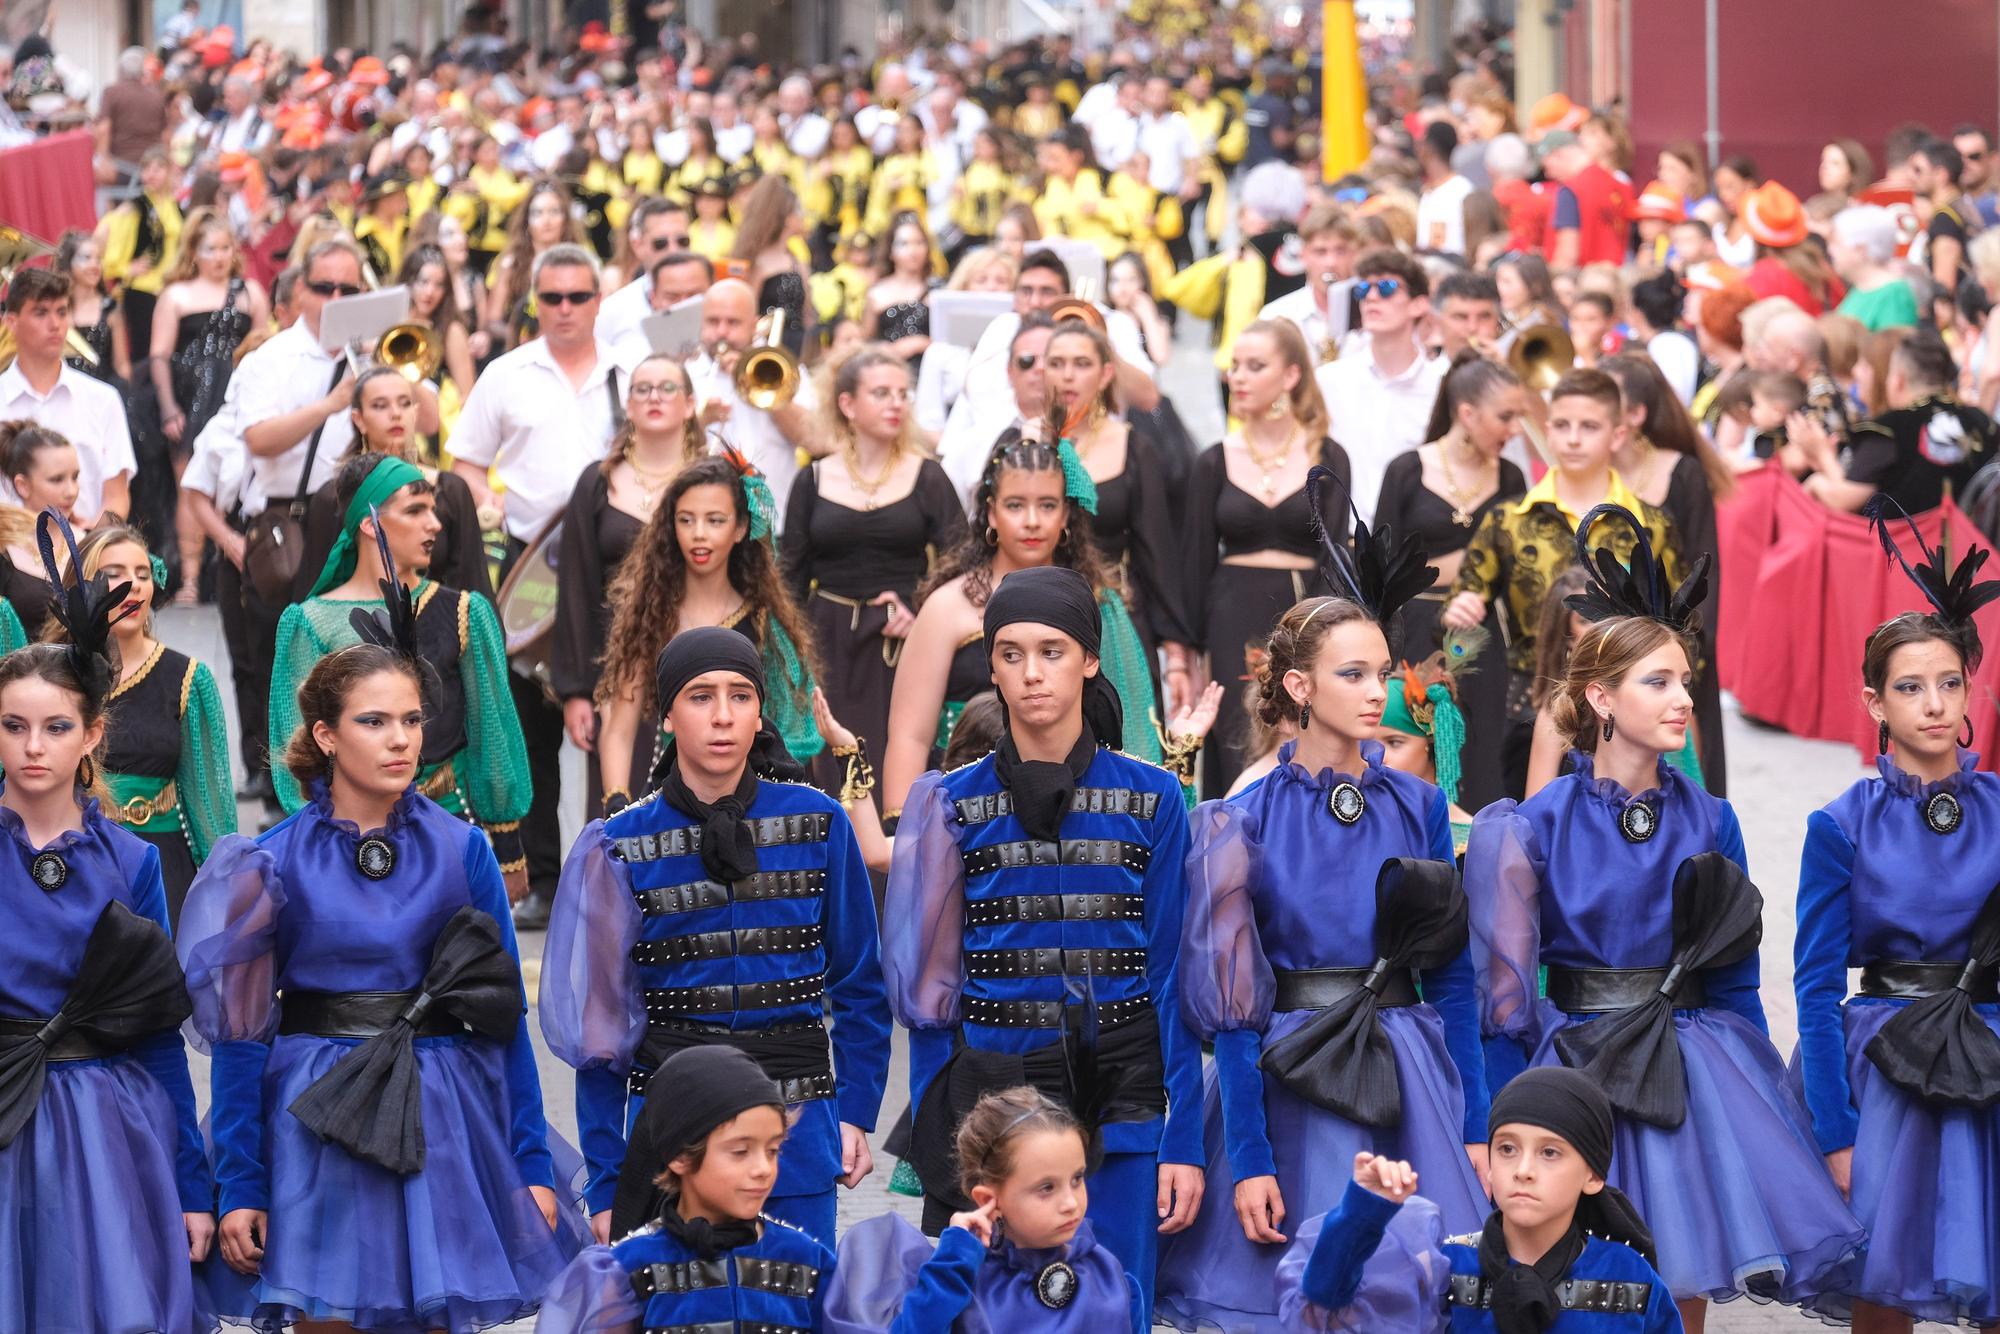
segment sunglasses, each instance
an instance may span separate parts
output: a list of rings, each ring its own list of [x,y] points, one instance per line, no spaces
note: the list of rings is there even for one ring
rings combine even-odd
[[[580,307],[597,299],[599,294],[593,289],[561,292],[544,291],[536,293],[538,304],[542,306],[555,307],[566,304]]]
[[[320,281],[306,283],[308,290],[319,297],[352,297],[360,294],[365,290],[361,286],[341,283]]]
[[[1383,277],[1371,281],[1365,279],[1357,281],[1354,289],[1358,297],[1365,299],[1373,293],[1385,299],[1393,297],[1404,289],[1403,281],[1394,277]]]
[[[1025,371],[1033,369],[1039,359],[1037,355],[1028,354],[1015,356],[1015,363],[1018,369]]]
[[[663,253],[669,250],[677,249],[684,250],[691,247],[691,238],[686,235],[673,236],[656,238],[651,242],[651,248],[656,253]]]

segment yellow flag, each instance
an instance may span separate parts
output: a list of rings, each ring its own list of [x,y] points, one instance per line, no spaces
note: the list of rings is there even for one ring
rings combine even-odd
[[[1361,59],[1354,0],[1323,0],[1322,126],[1323,180],[1330,182],[1361,167],[1368,157],[1370,147],[1366,125],[1367,83]]]

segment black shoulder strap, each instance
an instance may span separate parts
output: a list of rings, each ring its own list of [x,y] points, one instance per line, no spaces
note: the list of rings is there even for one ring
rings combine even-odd
[[[622,428],[625,423],[625,413],[617,385],[617,368],[615,364],[607,368],[606,384],[611,406],[611,417],[614,433]]]
[[[296,492],[290,503],[295,516],[301,516],[308,499],[312,471],[327,419],[323,419],[312,434]],[[347,368],[344,357],[336,357],[333,373],[326,392],[330,394],[339,384]]]

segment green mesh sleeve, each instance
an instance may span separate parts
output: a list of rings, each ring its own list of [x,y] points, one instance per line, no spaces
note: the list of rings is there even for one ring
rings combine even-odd
[[[1119,748],[1130,755],[1156,765],[1162,758],[1152,681],[1142,641],[1121,596],[1115,590],[1101,589],[1098,594],[1102,627],[1100,665],[1119,694],[1124,714],[1124,734]]]
[[[194,663],[182,713],[181,753],[175,777],[178,799],[183,812],[190,850],[197,867],[202,864],[218,839],[237,830],[237,810],[233,789],[226,719],[215,678],[206,664]]]
[[[315,632],[307,613],[307,604],[293,604],[283,611],[276,636],[276,649],[272,670],[268,713],[272,779],[280,804],[286,813],[296,812],[305,803],[306,795],[281,760],[292,735],[301,723],[296,691],[328,649]]]
[[[771,695],[767,705],[771,721],[792,756],[803,764],[808,763],[820,753],[824,745],[812,718],[811,700],[816,684],[789,636],[776,618],[766,617],[762,628],[763,652]]]
[[[27,645],[28,640],[22,624],[10,603],[0,601],[0,656]]]
[[[526,815],[532,799],[532,782],[523,737],[507,679],[508,668],[503,632],[491,603],[477,595],[461,592],[461,616],[465,617],[465,643],[460,662],[467,732],[466,762],[460,766],[459,780],[481,825],[512,826]]]

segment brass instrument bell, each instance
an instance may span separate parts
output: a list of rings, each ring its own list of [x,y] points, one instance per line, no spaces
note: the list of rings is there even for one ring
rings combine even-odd
[[[753,338],[753,345],[743,353],[736,372],[735,387],[739,398],[748,406],[768,412],[788,407],[796,394],[801,380],[798,359],[782,344],[785,316],[782,308],[772,308],[758,321]]]

